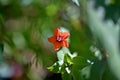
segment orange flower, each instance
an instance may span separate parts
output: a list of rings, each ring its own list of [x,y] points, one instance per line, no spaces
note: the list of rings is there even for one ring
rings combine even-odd
[[[67,48],[69,45],[66,39],[71,35],[67,32],[60,32],[60,31],[57,27],[54,31],[54,35],[52,37],[48,38],[48,41],[52,43],[53,43],[54,47],[54,50],[59,50],[60,46],[61,48],[62,46]]]

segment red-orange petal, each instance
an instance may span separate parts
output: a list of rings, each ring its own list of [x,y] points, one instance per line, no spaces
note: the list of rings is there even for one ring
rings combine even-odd
[[[51,36],[53,37],[48,38],[48,41],[52,43],[54,43],[56,40],[55,36]]]
[[[58,51],[61,46],[61,43],[57,42],[55,42],[54,44],[54,48],[55,52],[57,49]]]
[[[67,41],[65,39],[62,43],[62,47],[63,46],[67,48],[69,47],[69,45]]]
[[[62,35],[65,40],[67,38],[71,35],[67,32],[63,32]]]
[[[60,28],[56,28],[54,31],[54,35],[57,36],[61,34],[60,30],[58,29]]]

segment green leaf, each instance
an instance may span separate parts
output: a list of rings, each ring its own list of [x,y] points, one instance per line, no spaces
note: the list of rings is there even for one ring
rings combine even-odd
[[[80,78],[80,69],[78,69],[78,66],[74,66],[72,67],[72,71],[73,79],[75,80],[79,80]]]
[[[104,61],[95,61],[93,65],[91,67],[90,79],[88,80],[102,80],[102,76],[104,71],[104,67],[105,67]]]
[[[87,61],[84,57],[78,56],[76,57],[75,57],[72,59],[73,65],[78,65],[79,67],[81,66],[85,67],[84,66],[88,65]]]
[[[72,79],[71,75],[66,72],[65,72],[63,73],[62,74],[62,80],[72,80]]]
[[[64,57],[64,63],[71,64],[72,64],[72,60],[70,56],[66,53]]]
[[[74,80],[78,80],[82,79],[81,75],[80,71],[81,73],[81,69],[83,69],[86,65],[87,67],[87,63],[86,59],[80,56],[76,56],[78,57],[74,57],[72,61],[73,63],[71,70],[72,70],[72,73]]]
[[[60,71],[58,62],[55,63],[51,66],[47,68],[49,70],[56,73],[59,73]]]

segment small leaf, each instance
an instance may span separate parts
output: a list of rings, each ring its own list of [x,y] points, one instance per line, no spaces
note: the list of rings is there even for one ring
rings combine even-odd
[[[55,63],[51,66],[47,68],[49,70],[53,72],[58,73],[60,72],[60,68],[58,62]]]
[[[64,62],[70,64],[72,64],[72,60],[70,56],[66,53],[64,57]]]

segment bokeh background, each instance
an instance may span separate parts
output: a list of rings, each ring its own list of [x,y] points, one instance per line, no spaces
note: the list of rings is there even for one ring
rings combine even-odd
[[[91,80],[117,80],[109,68],[109,67],[106,60],[107,53],[99,40],[97,40],[94,33],[92,35],[92,33],[89,27],[89,23],[87,22],[89,14],[89,13],[86,12],[86,8],[89,9],[89,7],[85,7],[88,5],[84,5],[84,1],[88,2],[86,3],[93,6],[92,7],[99,17],[95,19],[101,19],[104,25],[105,23],[112,25],[116,28],[114,25],[119,24],[120,10],[120,1],[118,0],[67,0],[0,0],[0,51],[1,49],[0,56],[0,80],[61,80],[61,75],[59,74],[54,73],[47,70],[47,67],[51,66],[56,60],[57,62],[56,51],[53,50],[53,45],[48,42],[48,37],[52,36],[55,28],[61,28],[66,30],[70,32],[70,43],[69,48],[72,54],[73,53],[75,52],[79,54],[78,55],[82,56],[87,59],[89,59],[97,63],[91,68]],[[100,76],[104,76],[100,79],[98,79],[98,77],[102,77]],[[102,55],[103,59],[100,61]],[[102,53],[98,54],[96,54],[100,52]]]

